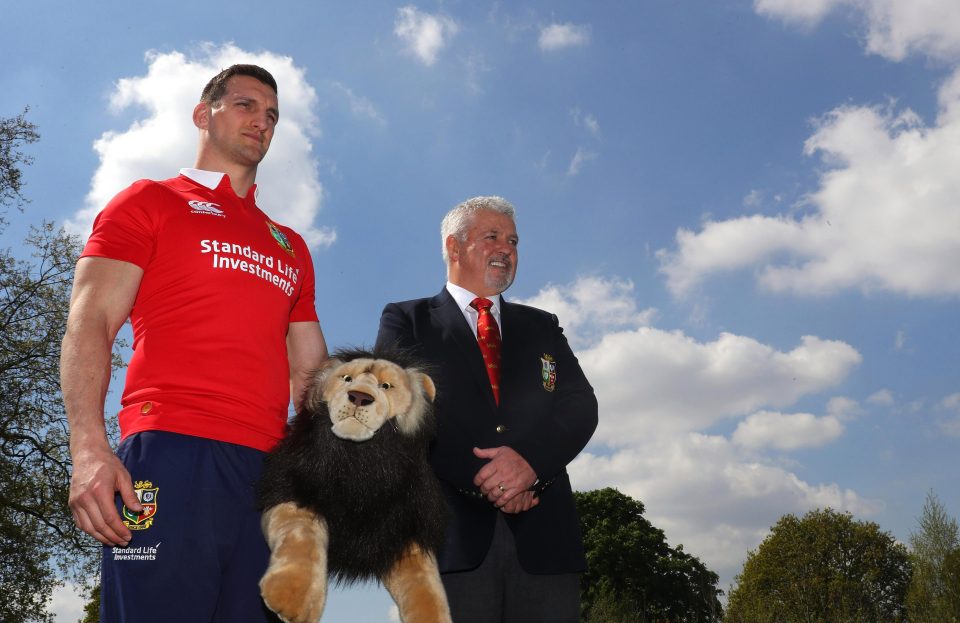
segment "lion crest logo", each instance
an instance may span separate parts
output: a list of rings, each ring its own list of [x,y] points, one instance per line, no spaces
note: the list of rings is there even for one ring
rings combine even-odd
[[[555,390],[556,382],[556,369],[557,365],[552,356],[548,354],[544,354],[541,358],[542,367],[541,372],[542,384],[544,389],[549,392],[553,392]]]
[[[133,512],[124,505],[122,510],[123,522],[128,529],[133,530],[145,530],[151,527],[158,509],[157,497],[158,498],[159,487],[154,487],[152,481],[137,481],[134,486],[135,492],[143,508],[142,512],[138,513]]]
[[[295,257],[294,250],[287,237],[276,225],[269,221],[265,221],[271,234],[271,235],[280,247],[292,257]]]

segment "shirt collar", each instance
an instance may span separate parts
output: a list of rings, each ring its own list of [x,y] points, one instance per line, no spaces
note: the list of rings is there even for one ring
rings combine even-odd
[[[195,182],[212,190],[216,190],[226,175],[224,172],[217,172],[191,168],[183,168],[178,172],[183,176],[187,177]],[[254,198],[259,198],[259,188],[254,184]]]
[[[462,287],[448,281],[445,286],[455,300],[462,311],[470,311],[475,313],[475,310],[469,304],[479,296]],[[487,297],[492,302],[492,306],[491,310],[495,317],[499,318],[500,312],[501,298],[498,294],[493,296]]]
[[[203,170],[192,168],[181,168],[179,173],[200,184],[212,190],[216,189],[226,174],[222,172],[216,172]]]

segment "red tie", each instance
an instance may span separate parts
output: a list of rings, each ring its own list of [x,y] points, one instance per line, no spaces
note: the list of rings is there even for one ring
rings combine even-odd
[[[490,310],[492,302],[485,298],[476,298],[469,304],[479,312],[477,325],[478,341],[483,359],[486,365],[489,379],[496,402],[499,404],[500,358],[501,337],[498,325]]]

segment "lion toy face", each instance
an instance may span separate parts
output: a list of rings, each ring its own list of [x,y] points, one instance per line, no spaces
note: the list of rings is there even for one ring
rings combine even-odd
[[[427,405],[426,399],[434,400],[435,387],[430,377],[415,369],[405,369],[389,360],[362,358],[344,362],[332,360],[321,374],[320,380],[307,395],[306,408],[315,410],[321,401],[326,403],[334,435],[342,439],[360,442],[369,440],[385,423],[390,422],[403,434],[412,435],[424,422]]]

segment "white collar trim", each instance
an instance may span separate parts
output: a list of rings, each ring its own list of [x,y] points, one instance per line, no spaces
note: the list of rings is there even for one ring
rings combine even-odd
[[[191,168],[181,168],[179,173],[200,184],[212,190],[217,188],[225,175],[223,172],[215,172]]]

